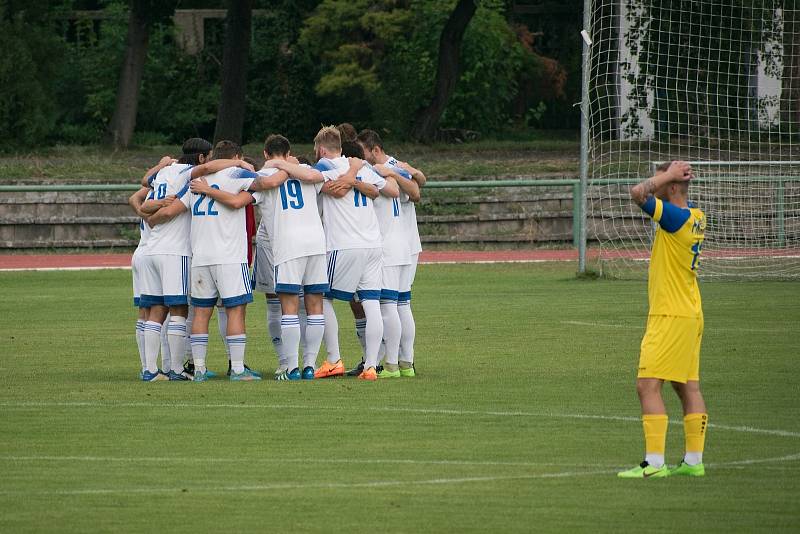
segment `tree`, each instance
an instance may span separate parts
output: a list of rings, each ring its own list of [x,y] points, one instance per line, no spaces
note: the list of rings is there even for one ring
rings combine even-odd
[[[106,132],[106,142],[117,148],[129,147],[135,129],[141,83],[148,47],[150,28],[155,21],[163,18],[174,11],[174,1],[145,0],[130,0],[130,6],[124,58],[120,74],[114,112]]]
[[[424,142],[429,142],[433,140],[440,120],[444,112],[449,99],[454,91],[461,72],[461,46],[466,29],[474,15],[477,8],[475,0],[459,0],[443,28],[440,38],[437,72],[433,99],[428,105],[419,110],[411,134],[412,138]]]
[[[251,25],[253,0],[228,0],[223,58],[221,94],[214,137],[214,142],[225,139],[241,143],[245,116],[245,103],[248,60],[251,36]]]

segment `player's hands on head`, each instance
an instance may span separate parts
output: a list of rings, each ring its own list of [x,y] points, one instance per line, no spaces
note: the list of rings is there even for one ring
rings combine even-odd
[[[687,181],[693,179],[692,169],[689,163],[682,161],[673,161],[667,171],[672,179],[675,181]]]
[[[193,179],[190,183],[190,190],[194,193],[205,194],[211,189],[207,182],[205,178],[200,177]]]

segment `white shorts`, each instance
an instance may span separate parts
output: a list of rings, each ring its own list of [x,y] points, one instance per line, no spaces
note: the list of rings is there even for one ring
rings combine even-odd
[[[256,252],[254,262],[252,288],[257,291],[275,295],[274,265],[273,262],[273,255],[270,241],[260,239],[256,239]]]
[[[401,285],[405,275],[404,271],[411,265],[394,265],[392,266],[384,266],[382,269],[382,277],[381,300],[397,301],[398,299]]]
[[[192,293],[191,302],[193,306],[209,308],[217,305],[220,297],[222,306],[229,308],[249,303],[253,301],[251,281],[247,263],[235,264],[222,264],[199,266],[192,266]]]
[[[141,291],[139,303],[141,307],[150,307],[154,305],[172,306],[187,305],[190,287],[190,280],[189,275],[191,258],[186,256],[158,254],[156,255],[144,255],[142,264]]]
[[[400,282],[398,300],[400,302],[406,302],[411,300],[411,290],[415,277],[419,258],[419,254],[414,254],[412,257],[412,264],[402,266],[403,268]]]
[[[382,279],[382,248],[373,248],[371,249],[348,249],[328,252],[328,278],[330,286],[329,292],[325,294],[326,298],[333,298],[346,301],[353,300],[354,294],[358,293],[359,300],[379,300],[381,295]]]
[[[323,294],[328,292],[329,288],[327,273],[327,262],[325,253],[311,256],[304,256],[287,261],[274,267],[275,293],[294,294]]]
[[[145,257],[142,251],[138,247],[133,254],[131,264],[133,288],[133,298],[134,306],[140,307],[140,301],[141,291]]]

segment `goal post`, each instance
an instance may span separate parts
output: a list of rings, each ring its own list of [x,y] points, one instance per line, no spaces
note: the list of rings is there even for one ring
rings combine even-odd
[[[656,164],[676,158],[692,162],[696,178],[690,186],[690,199],[707,214],[707,228],[700,275],[706,278],[761,279],[800,279],[800,11],[794,3],[775,0],[676,0],[670,3],[656,0],[585,0],[584,76],[582,166],[585,244],[585,263],[604,274],[616,277],[644,276],[653,232],[652,222],[629,200],[629,186],[653,174]]]

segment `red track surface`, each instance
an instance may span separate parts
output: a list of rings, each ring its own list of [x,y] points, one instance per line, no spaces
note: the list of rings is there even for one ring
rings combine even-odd
[[[69,255],[0,255],[0,270],[59,270],[125,268],[130,267],[131,254],[71,254]],[[577,249],[567,250],[508,250],[486,251],[425,251],[421,254],[420,263],[486,263],[511,262],[578,261]],[[704,257],[727,258],[768,257],[800,257],[800,249],[753,249],[751,250],[728,250],[704,251]],[[625,258],[637,260],[647,259],[650,253],[646,251],[620,250],[606,250],[603,257]],[[597,258],[598,250],[589,250],[587,256],[591,259]]]
[[[0,270],[51,270],[123,268],[130,267],[131,259],[131,254],[72,254],[68,255],[0,255]],[[553,261],[577,261],[577,250],[509,250],[507,251],[426,251],[421,254],[421,263],[469,263],[492,262],[530,262]]]

